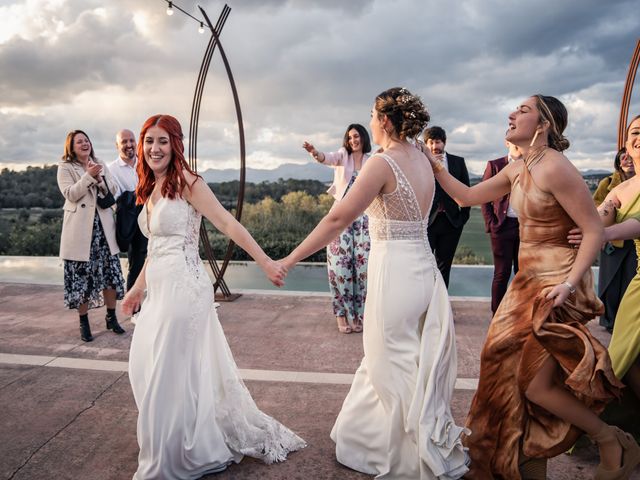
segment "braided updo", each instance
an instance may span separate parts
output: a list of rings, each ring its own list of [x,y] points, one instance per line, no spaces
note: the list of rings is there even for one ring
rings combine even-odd
[[[562,102],[553,96],[545,96],[540,94],[532,95],[536,100],[537,108],[540,113],[541,119],[548,122],[550,126],[548,133],[547,144],[552,148],[560,152],[566,150],[570,144],[569,140],[562,135],[568,123],[568,114],[566,108]]]
[[[395,131],[401,139],[414,138],[420,134],[429,122],[430,116],[425,106],[419,97],[410,93],[406,88],[394,87],[383,92],[376,97],[375,102],[375,108],[379,116],[386,115],[389,119]]]

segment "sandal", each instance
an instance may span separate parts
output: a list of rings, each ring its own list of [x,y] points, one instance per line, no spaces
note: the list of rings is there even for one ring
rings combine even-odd
[[[355,321],[352,327],[352,331],[355,333],[361,333],[363,330],[363,323],[360,321]]]
[[[613,470],[606,469],[599,463],[593,480],[621,480],[628,479],[633,470],[640,462],[640,447],[636,442],[632,435],[623,431],[617,427],[607,425],[591,438],[595,443],[617,441],[622,448],[622,455],[620,468]]]
[[[352,329],[351,327],[347,322],[345,317],[336,317],[339,331],[341,333],[347,334],[352,333]],[[342,318],[342,323],[341,321]]]

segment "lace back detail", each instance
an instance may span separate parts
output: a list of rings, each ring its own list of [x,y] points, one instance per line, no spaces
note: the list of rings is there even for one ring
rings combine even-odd
[[[417,197],[413,188],[403,172],[392,158],[385,154],[376,154],[385,159],[393,171],[397,186],[395,190],[389,194],[379,193],[366,211],[369,218],[369,230],[372,241],[401,240],[422,240],[434,269],[434,277],[438,271],[436,261],[430,246],[427,233],[428,223],[428,215],[423,219]],[[429,211],[433,202],[432,194]]]
[[[388,194],[380,194],[372,203],[367,213],[370,216],[392,220],[414,222],[418,222],[422,221],[421,213],[415,192],[403,172],[392,158],[384,154],[377,154],[381,157],[384,158],[392,169],[394,173],[397,185],[396,190]]]

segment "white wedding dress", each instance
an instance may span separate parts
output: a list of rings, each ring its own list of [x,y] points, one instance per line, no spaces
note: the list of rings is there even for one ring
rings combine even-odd
[[[422,216],[416,194],[402,171],[391,157],[385,154],[377,154],[386,160],[395,174],[398,188],[392,193],[378,195],[367,210],[372,243],[368,266],[368,292],[364,313],[364,356],[332,431],[331,438],[335,441],[337,461],[351,468],[374,476],[378,479],[400,480],[455,479],[462,477],[468,470],[469,459],[461,441],[461,435],[469,431],[455,424],[451,414],[450,405],[456,379],[457,363],[453,317],[446,288],[429,245],[427,235],[428,216]]]
[[[157,202],[148,220],[145,206],[138,219],[141,230],[149,239],[146,273],[147,296],[137,317],[131,347],[129,363],[129,376],[138,411],[137,436],[140,449],[135,480],[197,479],[206,474],[223,470],[232,462],[239,462],[245,454],[268,463],[284,460],[288,453],[304,447],[306,443],[291,431],[259,410],[241,379],[217,316],[212,285],[197,252],[201,215],[185,200],[163,198]]]

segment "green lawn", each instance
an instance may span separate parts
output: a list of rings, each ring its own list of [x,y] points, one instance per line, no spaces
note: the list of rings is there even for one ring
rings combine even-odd
[[[493,264],[493,259],[490,242],[489,234],[485,232],[485,226],[480,207],[472,207],[469,220],[465,225],[457,250],[464,246],[468,247],[479,257],[484,259],[484,264]]]

